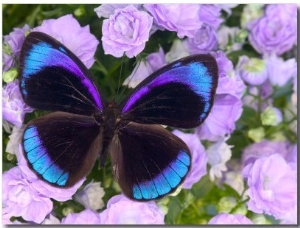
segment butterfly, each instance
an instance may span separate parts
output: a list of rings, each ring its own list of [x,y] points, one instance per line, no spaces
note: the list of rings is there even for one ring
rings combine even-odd
[[[210,54],[193,55],[176,61],[163,67],[152,74],[143,81],[118,105],[115,101],[108,102],[104,99],[100,90],[79,58],[60,42],[48,35],[40,32],[31,32],[27,36],[21,48],[19,74],[19,87],[25,103],[33,108],[52,112],[36,119],[32,120],[27,124],[22,137],[22,144],[25,157],[30,168],[43,180],[57,187],[71,187],[90,173],[97,158],[103,167],[109,154],[114,176],[125,196],[136,201],[147,201],[157,199],[175,191],[178,186],[183,182],[191,167],[191,154],[186,144],[179,138],[166,129],[162,125],[179,128],[193,128],[199,126],[207,117],[212,107],[218,81],[218,69],[216,61]]]

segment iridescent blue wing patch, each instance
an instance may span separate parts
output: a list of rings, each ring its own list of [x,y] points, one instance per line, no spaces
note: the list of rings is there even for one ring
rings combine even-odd
[[[30,122],[27,126],[23,134],[23,148],[25,156],[29,165],[38,175],[42,179],[55,186],[64,187],[68,187],[72,186],[89,173],[93,167],[101,148],[101,137],[100,128],[92,117],[62,112],[55,112],[42,117],[41,117]]]
[[[70,51],[62,44],[46,34],[39,32],[31,32],[26,38],[21,49],[19,74],[20,80],[20,88],[23,99],[28,105],[36,109],[52,111],[63,111],[77,114],[90,115],[96,111],[103,111],[103,101],[96,86],[83,63]]]
[[[122,103],[121,107],[122,119],[146,124],[161,124],[174,127],[187,128],[195,127],[201,124],[207,116],[212,106],[217,85],[218,79],[218,69],[216,61],[211,55],[198,55],[190,56],[174,62],[162,68],[151,75],[135,88],[129,97]]]
[[[175,191],[178,186],[182,183],[191,166],[191,159],[189,150],[186,145],[182,140],[159,125],[146,125],[131,122],[125,124],[118,129],[118,134],[114,137],[110,148],[111,154],[111,159],[114,171],[115,177],[120,185],[123,193],[129,198],[140,201],[147,201],[160,198]]]

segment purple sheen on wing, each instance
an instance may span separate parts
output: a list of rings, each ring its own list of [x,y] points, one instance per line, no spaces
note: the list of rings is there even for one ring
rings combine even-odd
[[[66,51],[61,46],[58,50],[54,48],[49,44],[44,42],[40,42],[34,45],[33,45],[31,50],[27,54],[25,59],[25,63],[23,75],[26,80],[32,74],[36,73],[41,70],[45,67],[57,66],[62,67],[66,69],[74,74],[80,79],[82,84],[88,89],[94,100],[94,101],[98,108],[103,109],[103,106],[101,101],[97,90],[93,84],[84,74],[81,70],[80,67],[75,64],[73,60],[66,55]],[[24,90],[24,85],[22,82],[21,86]],[[43,59],[43,61],[38,61],[39,59]],[[50,56],[46,59],[45,56]]]
[[[152,89],[166,84],[177,83],[183,84],[187,86],[199,96],[203,100],[208,101],[211,97],[210,93],[212,84],[212,78],[208,71],[207,67],[201,63],[193,62],[187,65],[182,65],[180,62],[173,65],[171,69],[163,73],[157,77],[149,83],[140,89],[129,98],[127,102],[122,109],[122,113],[128,112],[141,97],[149,93]],[[204,112],[205,114],[201,114],[200,118],[203,118],[207,112],[209,109],[210,105],[206,104],[204,108]]]

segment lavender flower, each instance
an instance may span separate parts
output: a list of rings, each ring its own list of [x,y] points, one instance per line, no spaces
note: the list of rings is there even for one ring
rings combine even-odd
[[[248,25],[249,33],[249,40],[252,45],[256,51],[262,54],[271,54],[273,53],[279,55],[291,49],[294,44],[295,46],[297,39],[297,4],[277,4],[275,5],[268,5],[266,8],[265,15],[262,17],[253,21]]]
[[[42,224],[51,225],[56,224],[60,224],[60,223],[59,219],[52,215],[53,214],[48,214],[45,219],[42,223]]]
[[[267,79],[268,75],[267,66],[265,61],[257,58],[250,58],[247,56],[241,56],[238,63],[236,67],[236,71],[244,81],[251,85],[255,85],[255,86],[263,84]]]
[[[43,32],[51,36],[62,43],[76,55],[84,64],[88,69],[92,66],[94,62],[94,55],[97,49],[98,41],[94,35],[90,33],[90,29],[88,25],[84,27],[81,27],[77,20],[70,14],[61,17],[57,19],[44,20],[41,26],[36,27],[31,31],[38,31]]]
[[[221,17],[221,8],[215,5],[211,4],[201,4],[200,6],[199,15],[200,21],[201,21],[206,24],[211,26],[214,29],[218,29],[218,28],[223,21],[223,20]]]
[[[11,217],[16,215],[16,217],[20,216],[27,221],[32,221],[37,223],[41,223],[44,219],[48,213],[50,213],[53,207],[52,200],[51,202],[50,198],[41,194],[33,187],[31,182],[24,175],[19,167],[14,167],[8,171],[3,174],[3,187],[2,191],[3,201],[2,201],[7,214]]]
[[[79,213],[69,213],[66,217],[62,219],[61,224],[102,224],[99,214],[90,209],[87,209]]]
[[[109,200],[107,204],[107,209],[100,213],[101,223],[104,224],[164,224],[164,215],[158,207],[153,201],[149,202],[140,202],[132,201],[122,195],[116,195]]]
[[[219,45],[219,49],[224,50],[226,50],[226,53],[233,51],[241,50],[243,45],[244,39],[242,39],[244,35],[240,39],[241,34],[245,34],[241,31],[241,29],[237,27],[229,27],[224,25],[222,26],[221,26],[217,32],[217,36]]]
[[[235,128],[235,123],[241,115],[242,111],[242,105],[241,98],[245,89],[245,85],[238,75],[234,74],[233,64],[226,56],[223,52],[219,51],[215,53],[213,52],[211,53],[215,58],[217,62],[219,71],[219,80],[214,104],[210,113],[207,118],[201,126],[197,128],[197,132],[201,139],[216,141],[220,139],[226,135],[231,133]]]
[[[121,57],[125,53],[127,57],[131,58],[135,56],[141,52],[145,48],[145,44],[149,37],[149,32],[152,25],[153,19],[148,13],[141,11],[137,10],[134,6],[130,5],[122,9],[116,9],[113,15],[112,15],[107,19],[103,21],[102,31],[103,37],[102,36],[103,47],[106,54],[110,54],[116,57]]]
[[[259,158],[253,163],[246,165],[243,170],[243,176],[247,179],[247,183],[249,187],[248,192],[250,199],[248,203],[248,209],[256,213],[263,213],[271,215],[278,219],[284,217],[287,212],[293,210],[297,203],[297,171],[290,166],[289,165],[280,154],[276,153],[269,156]]]
[[[283,157],[285,157],[287,153],[287,146],[286,142],[280,141],[275,141],[263,140],[263,141],[256,143],[254,143],[246,147],[243,151],[242,158],[242,162],[243,166],[245,166],[251,163],[254,163],[257,159],[270,156],[270,155],[278,153]]]
[[[133,88],[135,87],[147,77],[155,71],[157,70],[166,64],[166,62],[164,52],[162,48],[160,48],[158,52],[152,53],[146,57],[146,60],[138,63],[132,72],[133,73],[129,76],[127,78],[124,82],[123,85],[127,85],[129,87]]]
[[[86,208],[89,209],[96,210],[100,209],[104,207],[104,203],[102,197],[103,197],[105,193],[102,187],[100,187],[101,182],[92,182],[90,183],[84,187],[84,189],[76,193],[75,198],[75,200],[81,204]]]
[[[173,42],[173,43],[170,50],[166,55],[165,57],[167,62],[170,63],[179,59],[187,56],[190,55],[190,54],[186,46],[185,44],[184,46],[184,41],[183,41],[179,39],[175,39]]]
[[[17,155],[19,151],[19,146],[22,140],[22,136],[25,128],[25,125],[23,125],[20,127],[14,126],[11,135],[10,134],[9,139],[10,139],[7,144],[6,149],[5,151],[11,154]]]
[[[295,58],[285,61],[281,58],[280,58],[275,55],[272,55],[265,58],[266,64],[267,66],[268,78],[272,85],[281,86],[285,85],[289,80],[297,76],[297,64]]]
[[[201,28],[202,24],[203,24],[200,20],[199,13],[200,5],[196,4],[144,4],[144,8],[153,16],[155,24],[164,29],[177,32],[177,37],[182,38],[185,36],[190,37],[194,37],[196,31]]]
[[[229,134],[234,131],[235,127],[235,123],[241,115],[242,111],[242,104],[241,100],[231,95],[217,95],[214,104],[210,113],[207,118],[202,125],[198,127],[196,131],[200,138],[200,139],[213,141],[217,141],[227,134]]]
[[[224,52],[220,51],[216,51],[218,52],[212,52],[209,54],[213,55],[216,60],[218,65],[219,75],[218,87],[217,88],[216,94],[221,95],[229,94],[236,97],[236,98],[241,99],[246,88],[246,87],[243,81],[238,74],[235,74],[235,70],[234,69],[233,64],[227,57]]]
[[[218,45],[217,33],[216,32],[213,28],[208,25],[202,25],[202,27],[196,32],[194,37],[193,38],[189,37],[186,39],[185,44],[191,54],[207,53],[208,52],[216,49]]]
[[[197,135],[195,134],[184,133],[178,130],[174,130],[173,133],[184,141],[190,150],[192,158],[192,167],[185,180],[183,183],[182,187],[186,189],[191,189],[192,185],[199,181],[207,172],[206,169],[208,158],[205,152],[205,148],[204,147],[201,143]]]
[[[64,201],[70,200],[77,190],[82,184],[84,182],[85,178],[84,178],[77,183],[72,187],[68,188],[62,188],[54,187],[46,182],[42,180],[40,180],[37,176],[28,166],[26,159],[25,159],[23,150],[21,145],[19,145],[19,152],[17,156],[18,162],[18,166],[22,172],[22,174],[30,184],[32,188],[39,192],[40,195],[46,196],[46,197],[55,199],[55,200],[63,202]]]
[[[110,15],[114,14],[115,10],[117,9],[121,9],[126,7],[130,4],[102,4],[100,6],[94,9],[94,10],[99,18],[103,17],[105,18],[109,18],[110,16]],[[141,8],[141,4],[131,4],[132,5],[136,8],[139,9]]]
[[[25,39],[25,35],[30,29],[29,25],[25,25],[21,28],[14,28],[14,30],[8,35],[6,35],[2,38],[4,38],[3,43],[2,60],[3,58],[3,71],[7,71],[8,70],[12,67],[14,66],[14,59],[19,57],[22,45]]]
[[[215,216],[209,220],[208,224],[253,224],[253,222],[243,215],[237,214],[232,214],[222,213]]]
[[[33,109],[26,105],[23,100],[20,92],[19,85],[19,81],[17,80],[13,80],[15,81],[9,83],[3,88],[2,95],[2,115],[3,119],[8,121],[18,127],[21,127],[24,120],[25,114],[33,111]]]
[[[228,145],[225,141],[229,138],[227,137],[228,138],[224,138],[213,144],[207,149],[208,161],[208,162],[211,166],[209,173],[210,177],[211,180],[214,181],[215,177],[220,178],[221,178],[222,174],[222,171],[226,171],[227,170],[226,163],[231,157],[231,150],[232,146]]]
[[[288,163],[293,163],[297,164],[297,144],[292,144],[294,145],[290,145],[288,148],[287,154],[286,154],[285,158]]]

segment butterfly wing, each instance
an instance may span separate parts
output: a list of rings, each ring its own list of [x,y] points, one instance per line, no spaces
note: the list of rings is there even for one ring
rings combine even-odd
[[[30,167],[44,180],[55,186],[64,187],[68,187],[72,186],[85,176],[91,171],[101,149],[102,130],[95,121],[93,117],[79,115],[62,112],[55,112],[29,122],[23,134],[23,142],[22,142],[24,153]]]
[[[145,201],[157,199],[174,191],[182,182],[190,169],[191,163],[191,159],[189,150],[186,145],[182,140],[159,125],[147,125],[131,122],[119,128],[118,133],[114,137],[110,146],[111,158],[115,177],[119,184],[124,194],[129,198],[140,201]]]
[[[187,57],[170,64],[157,71],[144,80],[121,105],[122,120],[132,121],[140,123],[153,124],[161,124],[174,127],[187,128],[192,128],[197,126],[202,123],[207,116],[212,106],[217,85],[218,79],[218,69],[216,61],[211,55],[196,55]]]
[[[62,44],[46,34],[39,32],[31,32],[26,38],[21,49],[19,74],[20,80],[20,88],[23,99],[31,107],[42,110],[71,112],[76,114],[89,115],[93,114],[96,110],[101,112],[103,109],[103,102],[96,86],[89,74],[87,69],[81,61],[69,50]]]

